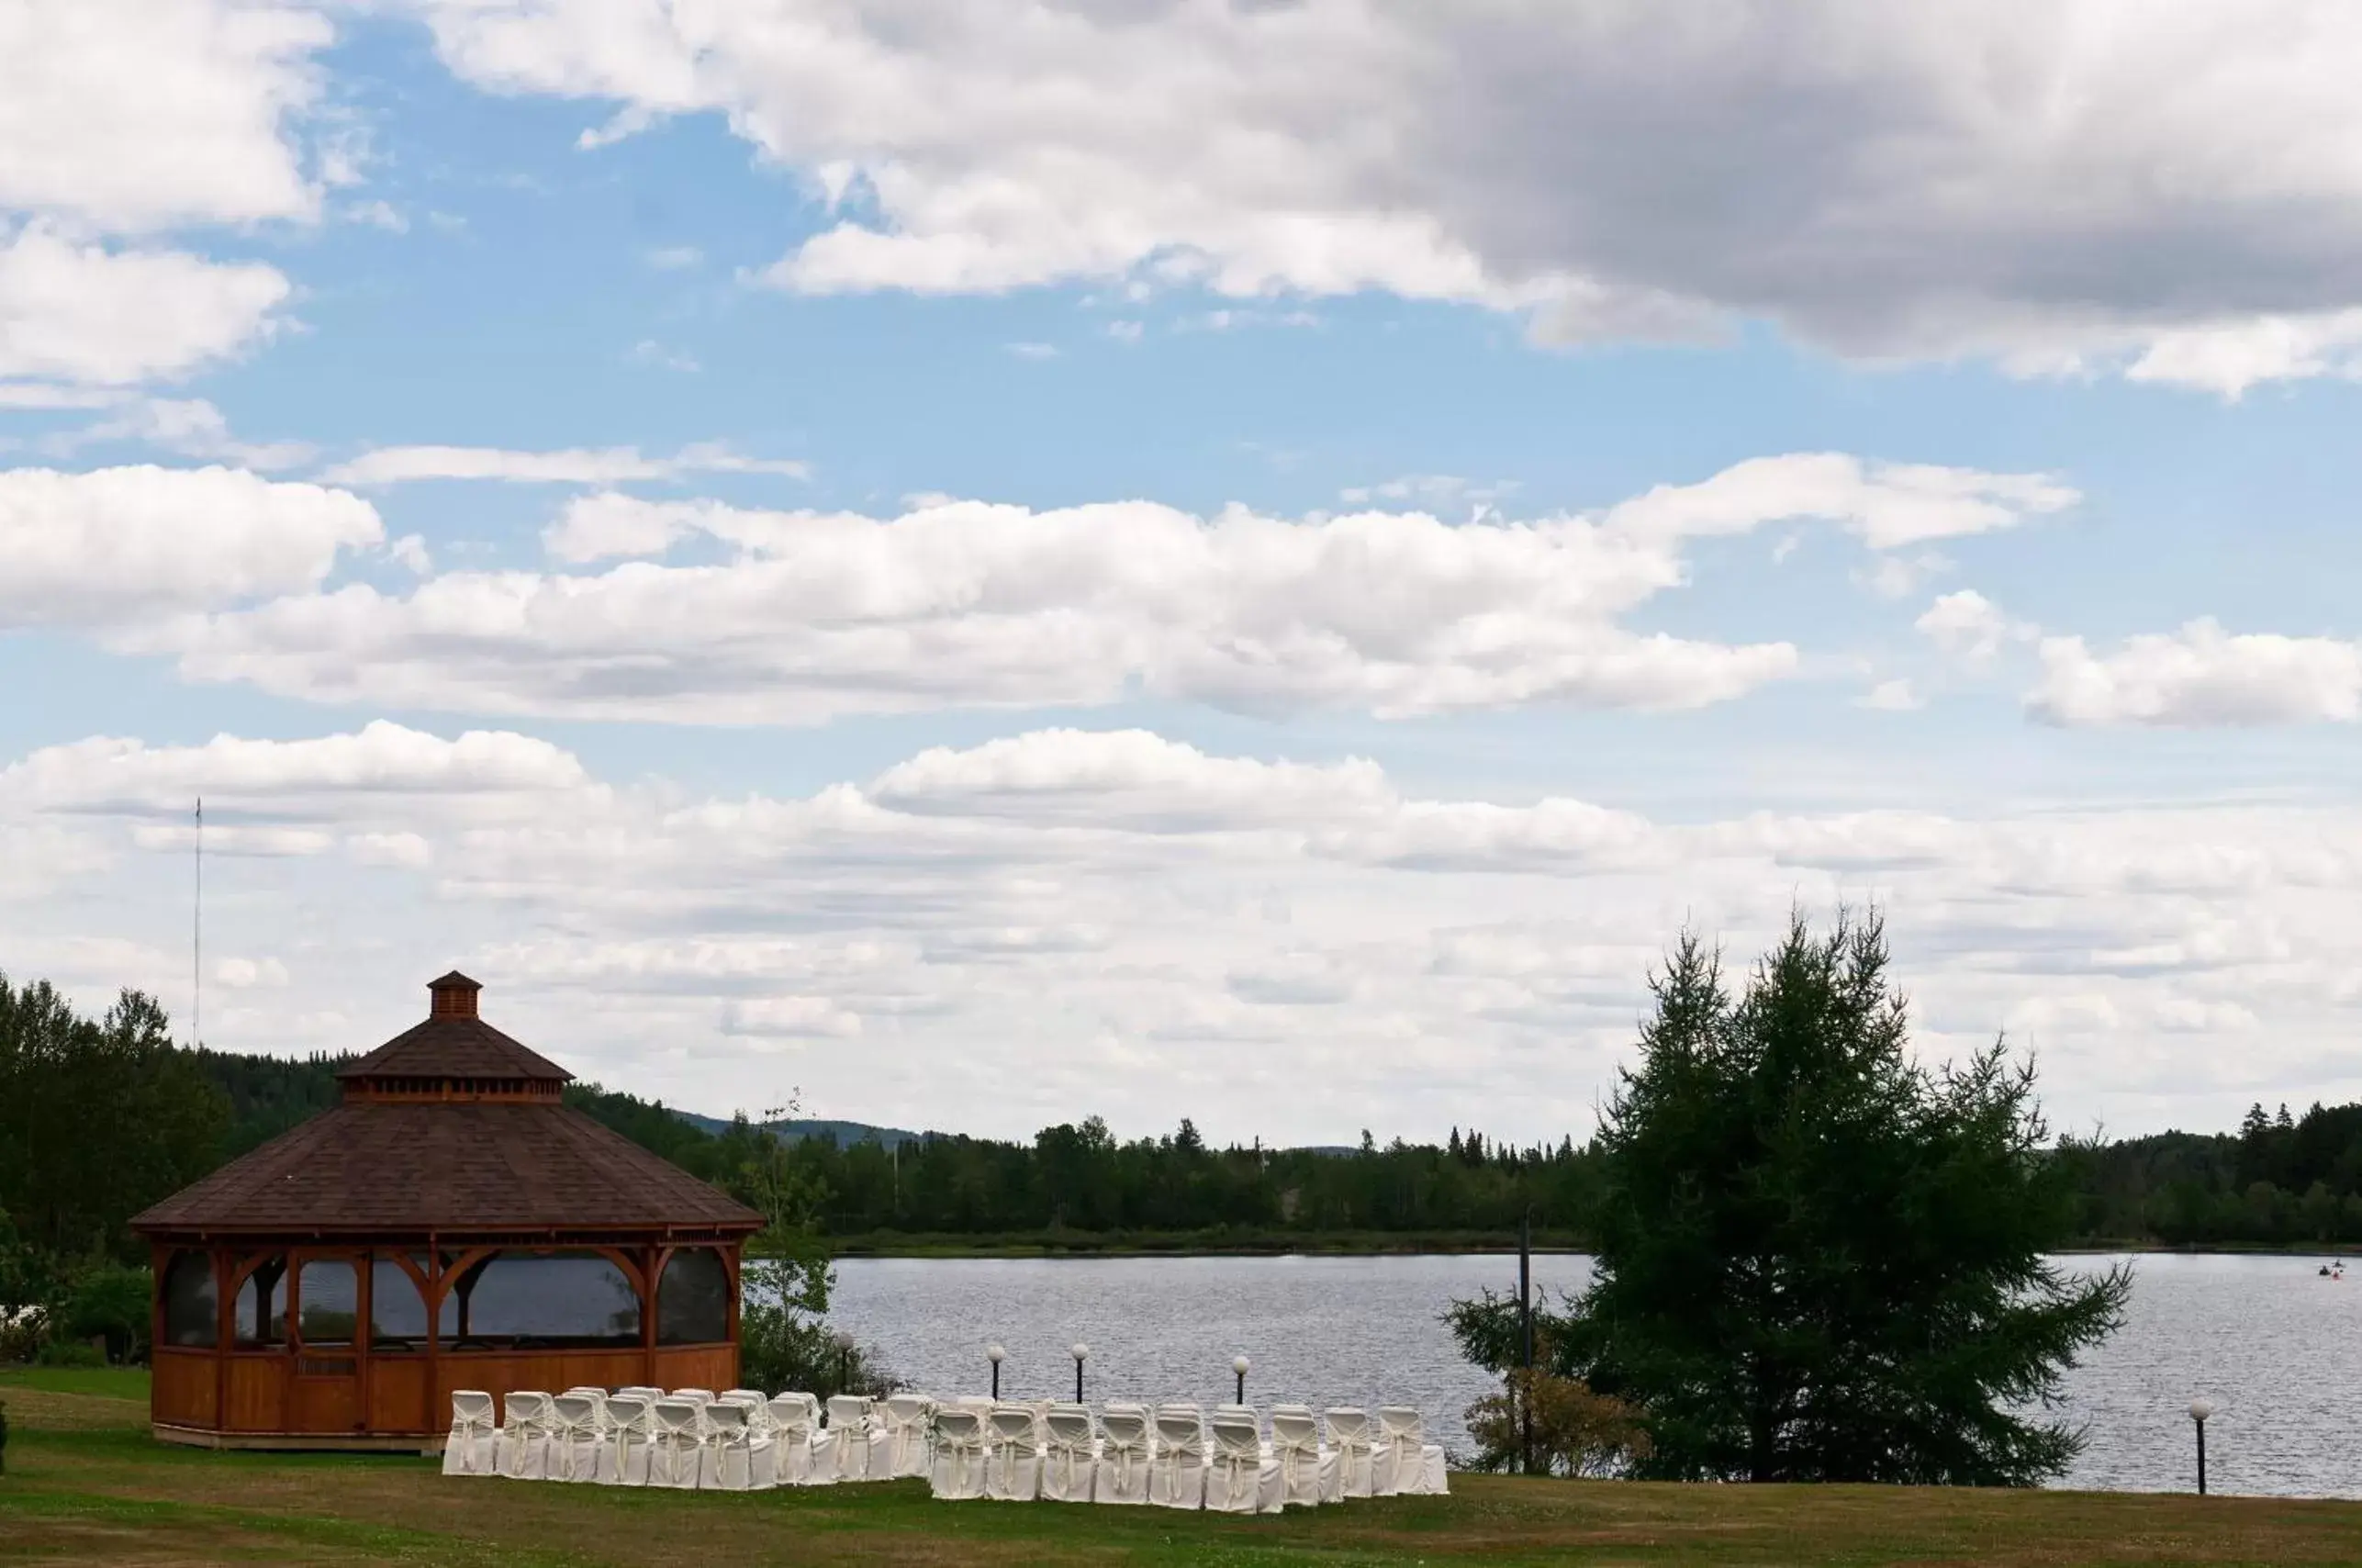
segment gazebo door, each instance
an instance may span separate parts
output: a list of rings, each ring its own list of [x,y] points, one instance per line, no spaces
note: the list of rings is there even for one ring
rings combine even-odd
[[[361,1430],[366,1426],[360,1325],[365,1320],[366,1253],[306,1251],[298,1254],[291,1282],[290,1320],[293,1371],[288,1401],[289,1430],[305,1433],[341,1434]]]

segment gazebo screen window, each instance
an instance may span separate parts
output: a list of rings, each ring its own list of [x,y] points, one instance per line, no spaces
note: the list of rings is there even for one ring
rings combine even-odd
[[[372,1350],[381,1353],[402,1352],[423,1350],[428,1333],[426,1305],[410,1273],[394,1258],[381,1254],[372,1260],[370,1313]]]
[[[205,1252],[185,1250],[176,1253],[168,1265],[162,1285],[165,1342],[175,1347],[214,1348],[218,1343],[219,1331],[218,1294],[212,1258]]]
[[[357,1277],[352,1261],[342,1259],[314,1259],[302,1263],[297,1290],[299,1338],[308,1346],[348,1345],[353,1342],[358,1313]]]
[[[643,1314],[638,1294],[628,1276],[611,1260],[592,1250],[555,1250],[544,1252],[507,1251],[496,1254],[460,1277],[446,1298],[444,1330],[457,1349],[639,1344]]]
[[[240,1347],[271,1346],[285,1342],[285,1266],[284,1258],[274,1256],[256,1265],[245,1278],[236,1298],[235,1339]]]
[[[717,1251],[710,1248],[685,1248],[674,1253],[663,1271],[658,1298],[658,1344],[712,1344],[728,1338],[729,1282],[727,1270]]]

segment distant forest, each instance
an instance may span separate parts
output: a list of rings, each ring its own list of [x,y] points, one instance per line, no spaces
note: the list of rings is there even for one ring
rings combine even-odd
[[[1520,1146],[1455,1129],[1443,1145],[1379,1142],[1365,1131],[1351,1149],[1210,1147],[1188,1120],[1162,1136],[1121,1141],[1096,1117],[1044,1129],[1029,1143],[929,1133],[909,1143],[803,1137],[789,1148],[789,1164],[817,1183],[825,1231],[843,1251],[929,1244],[1274,1248],[1338,1244],[1408,1247],[1499,1244],[1529,1210],[1539,1243],[1580,1247],[1599,1179],[1593,1151],[1563,1137],[1555,1145]],[[177,1047],[153,1002],[131,994],[102,1018],[80,1018],[45,984],[15,989],[0,979],[0,1239],[54,1256],[138,1255],[123,1223],[138,1209],[336,1103],[341,1055],[285,1059]],[[2255,1106],[2235,1134],[2166,1133],[2118,1142],[2066,1139],[2049,1157],[2072,1164],[2084,1202],[2079,1240],[2090,1245],[2344,1247],[2362,1252],[2362,1103],[2274,1114]],[[754,1156],[770,1135],[742,1120],[700,1126],[674,1109],[591,1083],[568,1088],[567,1103],[700,1177],[747,1196]]]

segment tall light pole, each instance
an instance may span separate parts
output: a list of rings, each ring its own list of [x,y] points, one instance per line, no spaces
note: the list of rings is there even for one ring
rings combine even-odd
[[[1084,1401],[1084,1364],[1089,1355],[1089,1348],[1085,1343],[1078,1342],[1071,1347],[1070,1352],[1075,1364],[1075,1403],[1080,1404]]]
[[[2203,1396],[2190,1402],[2188,1411],[2195,1426],[2197,1462],[2198,1492],[2201,1496],[2207,1494],[2205,1424],[2214,1410],[2213,1404]]]
[[[1241,1406],[1245,1405],[1244,1394],[1245,1379],[1251,1364],[1248,1357],[1242,1354],[1235,1358],[1232,1366],[1236,1378],[1236,1403]]]
[[[1006,1355],[1004,1348],[997,1342],[988,1346],[986,1354],[991,1364],[991,1395],[996,1402],[1000,1397],[1000,1377],[1001,1366]]]
[[[1524,1373],[1519,1407],[1521,1421],[1521,1473],[1530,1474],[1533,1468],[1533,1429],[1531,1406],[1533,1392],[1534,1343],[1530,1293],[1530,1234],[1531,1204],[1521,1214],[1518,1237],[1519,1252],[1518,1295],[1521,1342],[1520,1360]]]

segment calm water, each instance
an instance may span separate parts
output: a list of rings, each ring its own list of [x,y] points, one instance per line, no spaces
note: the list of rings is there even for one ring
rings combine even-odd
[[[1087,1397],[1227,1399],[1234,1355],[1250,1357],[1249,1401],[1417,1405],[1440,1441],[1468,1447],[1460,1413],[1490,1384],[1458,1358],[1438,1316],[1453,1297],[1516,1286],[1514,1257],[1046,1260],[856,1260],[840,1264],[836,1320],[882,1349],[897,1372],[929,1393],[985,1392],[990,1372],[983,1348],[996,1339],[1007,1349],[1002,1390],[1016,1397],[1070,1397],[1073,1342],[1088,1343]],[[2223,1492],[2362,1496],[2362,1269],[2337,1283],[2317,1278],[2318,1260],[2214,1257],[2143,1257],[2126,1327],[2070,1377],[2069,1418],[2088,1423],[2092,1440],[2068,1484],[2104,1489],[2182,1489],[2193,1484],[2188,1400],[2203,1392],[2218,1407],[2209,1426],[2210,1486]],[[1556,1291],[1580,1288],[1589,1274],[1586,1260],[1559,1256],[1535,1259],[1536,1282]]]

